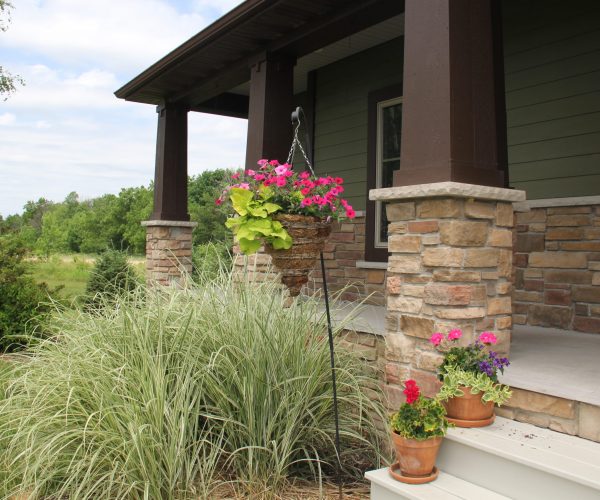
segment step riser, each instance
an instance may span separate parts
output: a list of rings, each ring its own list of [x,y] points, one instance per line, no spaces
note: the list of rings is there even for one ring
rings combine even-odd
[[[515,462],[499,456],[446,438],[443,442],[437,461],[437,465],[441,470],[467,481],[517,500],[543,499],[548,500],[563,500],[568,498],[580,500],[598,500],[600,491],[539,470],[521,463]]]
[[[391,491],[386,488],[371,482],[371,494],[370,496],[371,500],[404,500],[410,498],[405,496],[399,496],[399,494]]]

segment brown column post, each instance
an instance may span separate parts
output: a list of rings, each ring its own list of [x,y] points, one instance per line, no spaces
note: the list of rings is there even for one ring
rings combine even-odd
[[[292,137],[290,117],[293,110],[293,68],[296,60],[292,58],[276,57],[270,54],[264,54],[251,68],[246,164],[247,168],[254,168],[260,158],[275,159],[284,162],[289,151]]]
[[[403,123],[401,150],[401,168],[394,176],[394,186],[450,181],[493,186],[506,186],[506,140],[503,74],[499,0],[406,0],[405,29]]]
[[[151,218],[155,220],[190,221],[187,205],[187,118],[188,109],[182,105],[166,103],[158,107],[157,111],[159,116],[158,121],[155,172],[154,199],[154,211]]]
[[[141,223],[147,228],[146,247],[146,265],[147,285],[152,286],[158,285],[178,286],[185,282],[185,277],[192,271],[192,230],[198,224],[190,222],[187,203],[187,118],[188,108],[181,105],[167,103],[158,107],[158,126],[156,152],[154,193],[154,210],[150,220]]]

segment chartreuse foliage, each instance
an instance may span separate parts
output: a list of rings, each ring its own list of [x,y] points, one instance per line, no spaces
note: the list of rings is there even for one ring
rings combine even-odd
[[[493,402],[499,405],[505,404],[510,398],[512,393],[508,387],[496,382],[483,372],[477,372],[467,371],[455,366],[447,365],[443,377],[443,384],[437,396],[441,401],[445,401],[453,397],[459,397],[465,395],[461,387],[469,387],[471,394],[477,394],[483,391],[482,401],[487,402]]]
[[[51,324],[54,342],[48,341],[30,350],[28,362],[11,364],[10,383],[0,401],[0,499],[26,492],[29,498],[168,500],[222,498],[215,490],[225,483],[236,489],[235,498],[276,498],[292,477],[320,478],[332,470],[336,459],[330,363],[326,324],[320,301],[308,298],[285,308],[287,298],[275,283],[236,283],[230,275],[223,275],[186,289],[163,288],[117,297],[113,308],[69,310],[57,313]],[[386,418],[382,404],[370,398],[378,382],[355,355],[339,350],[336,357],[343,467],[346,474],[361,477],[361,467],[377,467],[379,458],[377,422]]]
[[[403,437],[409,439],[423,440],[434,437],[441,437],[445,436],[448,426],[448,422],[445,417],[446,413],[445,409],[441,403],[436,399],[430,399],[420,395],[416,401],[411,404],[407,403],[402,404],[398,412],[391,416],[390,422],[392,430]]]
[[[279,221],[273,220],[270,216],[280,210],[281,206],[269,201],[273,195],[273,190],[268,187],[262,186],[258,197],[255,198],[253,192],[243,188],[231,188],[230,193],[230,198],[234,209],[239,217],[229,218],[226,222],[226,227],[233,230],[243,254],[251,254],[256,252],[265,241],[275,249],[289,249],[292,244],[292,239]]]

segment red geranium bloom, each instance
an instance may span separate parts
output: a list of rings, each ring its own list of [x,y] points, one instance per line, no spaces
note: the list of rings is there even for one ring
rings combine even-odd
[[[420,390],[417,385],[415,380],[410,379],[410,380],[405,381],[405,388],[403,392],[406,396],[406,402],[409,404],[413,404],[419,398],[420,394]]]

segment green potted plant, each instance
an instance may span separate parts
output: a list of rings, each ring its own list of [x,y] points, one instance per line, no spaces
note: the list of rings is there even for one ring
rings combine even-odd
[[[449,421],[460,427],[479,427],[491,424],[495,418],[494,411],[494,404],[501,405],[507,402],[511,396],[511,390],[498,382],[498,372],[503,373],[505,367],[509,365],[509,359],[500,356],[489,348],[497,343],[497,337],[491,332],[483,332],[476,341],[465,346],[460,346],[455,343],[462,337],[462,330],[456,329],[450,331],[447,336],[437,332],[432,335],[429,341],[445,354],[438,371],[438,377],[443,383],[437,398],[444,403]]]
[[[232,230],[241,252],[245,254],[253,254],[263,245],[272,258],[273,264],[282,273],[282,282],[289,288],[291,296],[298,295],[303,284],[308,281],[308,275],[331,230],[331,220],[347,217],[351,219],[355,217],[355,212],[350,204],[340,196],[344,191],[342,177],[318,177],[306,171],[298,173],[287,163],[280,165],[278,160],[259,160],[257,170],[250,169],[232,175],[232,182],[215,202],[219,205],[228,200],[236,214],[225,222],[227,227]]]
[[[402,404],[398,411],[391,416],[390,421],[392,439],[394,444],[397,461],[391,466],[390,473],[393,478],[402,482],[413,484],[421,484],[435,480],[438,474],[435,463],[442,440],[446,433],[449,424],[445,416],[445,409],[439,400],[427,398],[420,394],[420,390],[414,380],[406,380],[404,392],[406,396],[406,402]]]

